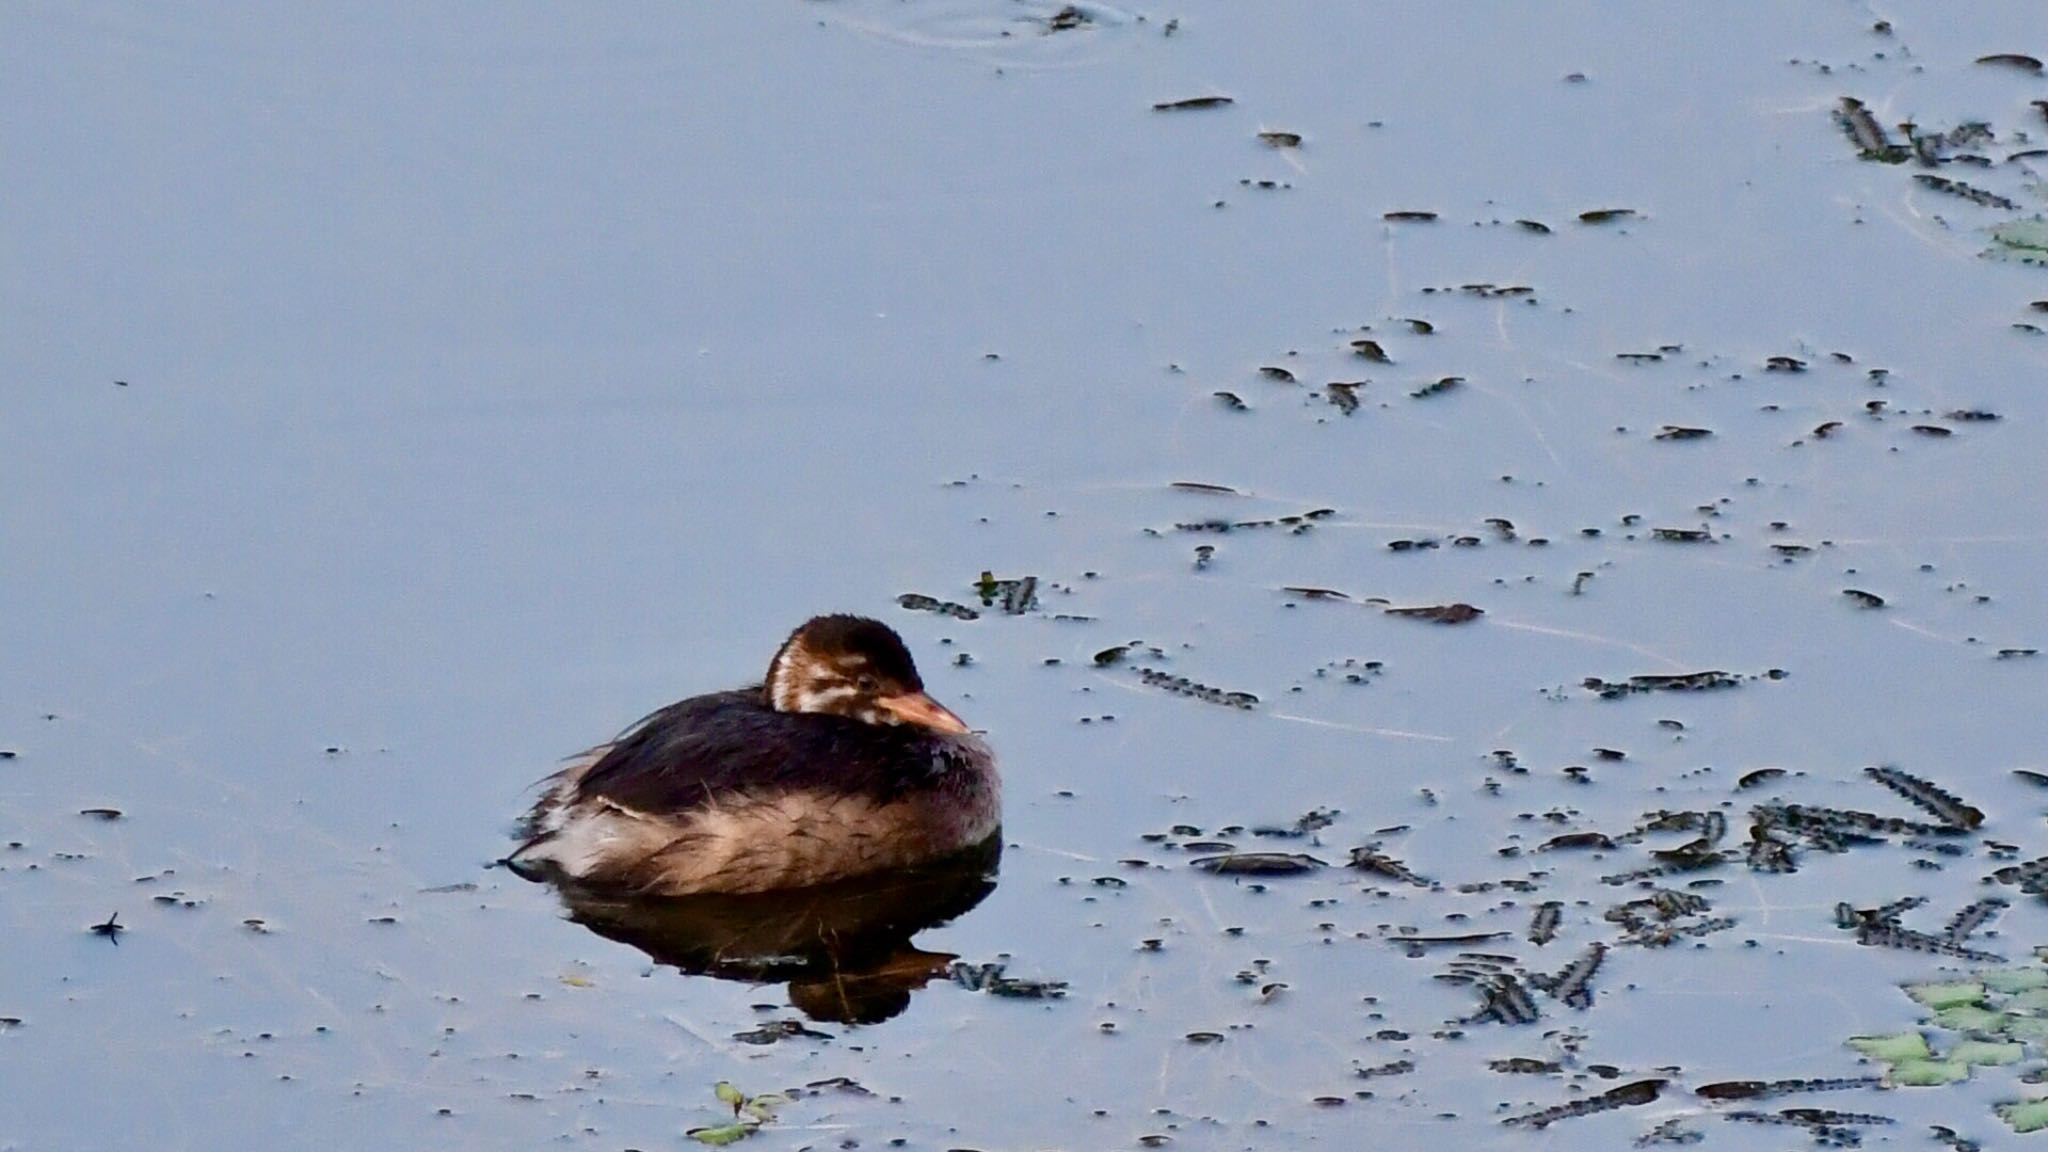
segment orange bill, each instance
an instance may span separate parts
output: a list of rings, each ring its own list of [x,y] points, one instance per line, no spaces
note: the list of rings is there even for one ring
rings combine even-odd
[[[877,703],[883,708],[905,722],[924,726],[942,732],[963,734],[971,731],[961,719],[923,692],[880,698]]]

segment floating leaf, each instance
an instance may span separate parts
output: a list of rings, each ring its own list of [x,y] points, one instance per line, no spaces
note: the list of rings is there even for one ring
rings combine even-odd
[[[2048,969],[2028,967],[1989,970],[1980,974],[1980,980],[1991,991],[2007,994],[2026,992],[2048,988]]]
[[[1934,1087],[1962,1081],[1969,1078],[1969,1066],[1955,1061],[1922,1059],[1902,1061],[1892,1065],[1890,1072],[1890,1080],[1894,1086],[1913,1087]]]
[[[743,1122],[713,1127],[689,1129],[684,1135],[707,1146],[719,1147],[732,1144],[752,1134],[759,1125]]]
[[[1987,994],[1984,983],[1972,982],[1933,983],[1906,986],[1905,991],[1909,997],[1928,1008],[1939,1011],[1959,1006],[1981,1004]]]
[[[1928,1059],[1931,1053],[1925,1038],[1921,1033],[1916,1031],[1889,1035],[1852,1037],[1847,1041],[1848,1045],[1868,1057],[1889,1063]]]
[[[1971,1040],[1964,1040],[1955,1044],[1946,1056],[1949,1061],[1969,1065],[2005,1065],[2019,1062],[2024,1057],[2025,1045],[2015,1042],[1998,1042]]]
[[[1994,245],[1983,254],[1988,258],[2048,267],[2048,221],[2036,220],[2021,220],[2002,223],[1991,228],[1988,233]]]
[[[2048,1099],[2034,1099],[2000,1104],[1996,1106],[1997,1113],[2016,1133],[2025,1134],[2048,1128]]]
[[[721,1080],[714,1085],[714,1094],[721,1103],[737,1108],[746,1101],[746,1096],[728,1081]]]
[[[1938,1011],[1934,1019],[1941,1027],[1960,1032],[1973,1032],[1998,1033],[2004,1031],[2011,1016],[1973,1005],[1960,1005]]]

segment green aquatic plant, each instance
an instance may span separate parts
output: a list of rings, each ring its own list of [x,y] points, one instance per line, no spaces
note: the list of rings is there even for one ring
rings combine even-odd
[[[2048,221],[2035,219],[2010,221],[1993,226],[1987,231],[1993,245],[1982,253],[1986,258],[2048,267]]]
[[[2048,1055],[2048,967],[2039,962],[1978,970],[1959,978],[1902,985],[1905,994],[1928,1012],[1923,1030],[1848,1038],[1847,1044],[1865,1057],[1885,1065],[1885,1081],[1894,1088],[1938,1087],[1971,1079],[1976,1069],[2010,1066]],[[2048,1129],[2048,1097],[1998,1103],[1995,1113],[2017,1133]]]
[[[718,1081],[712,1089],[719,1102],[731,1108],[733,1119],[730,1123],[688,1129],[684,1135],[704,1145],[718,1148],[729,1145],[752,1135],[764,1125],[775,1120],[775,1109],[789,1101],[788,1097],[778,1093],[746,1094],[727,1081]]]

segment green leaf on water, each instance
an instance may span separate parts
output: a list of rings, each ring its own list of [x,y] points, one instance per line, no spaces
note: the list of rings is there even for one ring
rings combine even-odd
[[[1992,991],[2007,994],[2024,993],[2048,988],[2048,968],[2036,967],[2013,967],[1986,971],[1980,974],[1980,979]]]
[[[2023,1043],[1964,1040],[1953,1045],[1947,1054],[1948,1061],[1970,1065],[2005,1065],[2019,1062],[2024,1057],[2025,1047]]]
[[[1951,1060],[1914,1059],[1897,1062],[1889,1069],[1889,1080],[1894,1086],[1909,1087],[1940,1086],[1969,1079],[1969,1065]]]
[[[1905,986],[1905,992],[1915,1001],[1938,1012],[1942,1010],[1963,1005],[1981,1004],[1986,994],[1986,986],[1981,982],[1970,981],[1966,982],[1930,983]]]
[[[1965,1004],[1941,1010],[1936,1013],[1935,1020],[1942,1027],[1953,1031],[1996,1034],[2003,1031],[2014,1017],[1974,1005]]]
[[[714,1094],[719,1101],[735,1108],[739,1107],[746,1099],[745,1095],[728,1081],[721,1080],[714,1085]]]
[[[2048,1019],[2031,1016],[2008,1016],[2000,1031],[2010,1039],[2023,1041],[2048,1042]]]
[[[1865,1056],[1888,1063],[1913,1060],[1926,1060],[1932,1055],[1924,1035],[1916,1031],[1883,1036],[1866,1036],[1849,1038],[1847,1044]]]
[[[1996,1106],[1997,1113],[2018,1133],[2030,1133],[2048,1127],[2048,1099],[2034,1099],[2000,1104]]]
[[[747,1122],[711,1127],[690,1129],[684,1135],[707,1146],[720,1147],[732,1144],[752,1134],[759,1125]]]
[[[2016,220],[1999,224],[1988,230],[1993,244],[1982,255],[1992,259],[2048,267],[2048,223],[2040,220]]]

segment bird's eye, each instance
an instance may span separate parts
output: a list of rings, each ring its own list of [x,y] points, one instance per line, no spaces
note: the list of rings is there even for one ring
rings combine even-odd
[[[876,691],[879,685],[875,677],[868,675],[862,675],[857,678],[856,683],[858,690],[863,693],[872,693]]]

